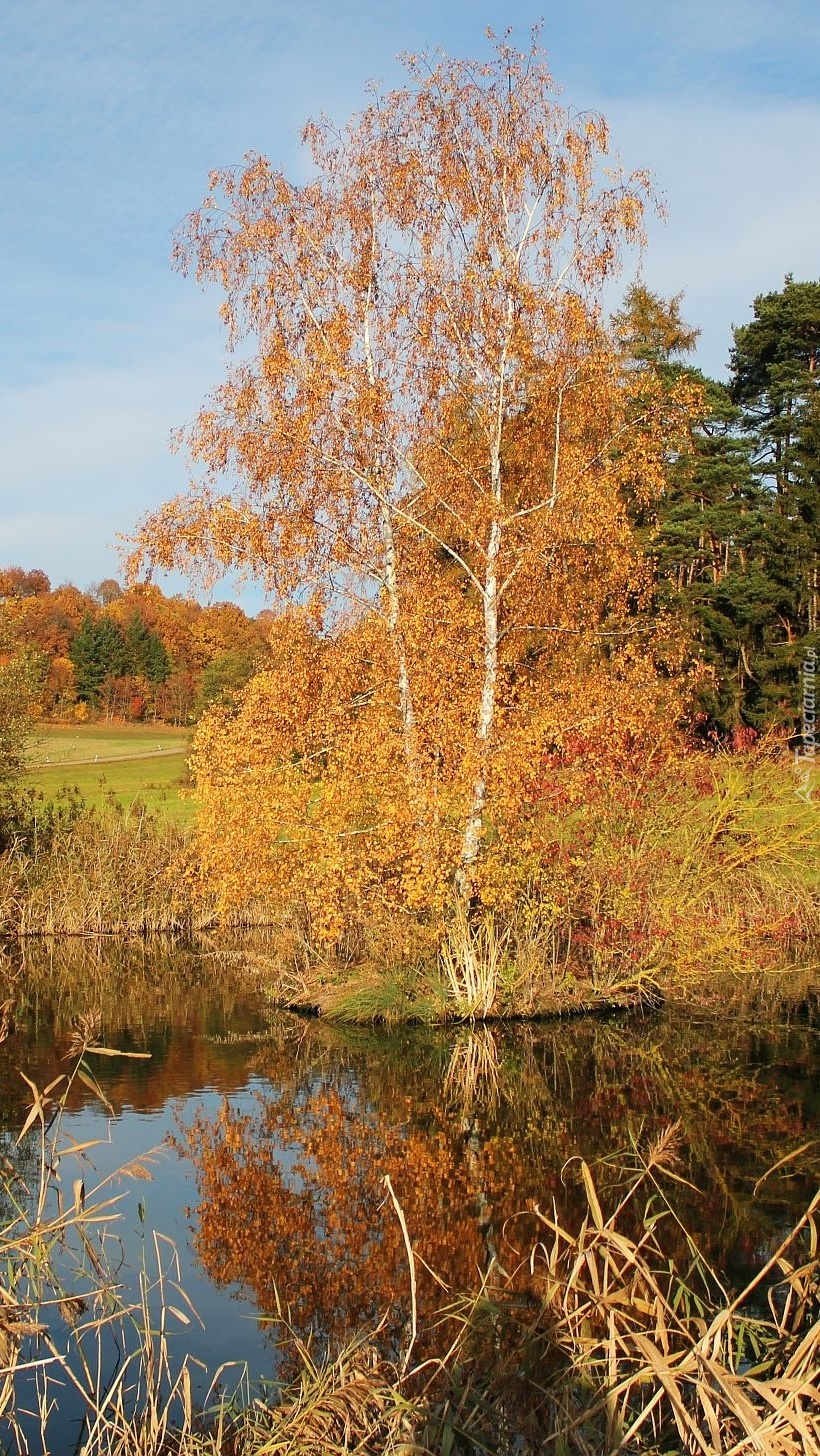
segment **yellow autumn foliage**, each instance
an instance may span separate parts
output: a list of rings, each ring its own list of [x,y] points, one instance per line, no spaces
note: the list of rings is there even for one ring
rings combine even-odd
[[[644,749],[676,719],[676,647],[662,623],[645,620],[650,580],[633,540],[624,501],[651,497],[661,486],[669,452],[684,449],[699,400],[689,384],[666,390],[648,374],[637,397],[621,345],[603,322],[603,292],[641,232],[649,182],[609,164],[606,122],[560,106],[536,38],[525,56],[503,39],[488,64],[410,57],[408,86],[375,99],[340,133],[326,119],[305,129],[315,171],[304,186],[291,183],[261,156],[212,177],[208,198],[180,235],[178,261],[221,288],[230,342],[250,344],[198,417],[189,444],[203,478],[143,523],[131,563],[215,573],[232,566],[261,578],[280,603],[270,665],[246,689],[233,712],[213,711],[199,729],[193,759],[203,873],[227,905],[300,903],[321,941],[332,941],[376,899],[401,916],[435,918],[449,896],[507,903],[539,872],[544,810],[538,787],[545,758],[577,734],[617,755]]]

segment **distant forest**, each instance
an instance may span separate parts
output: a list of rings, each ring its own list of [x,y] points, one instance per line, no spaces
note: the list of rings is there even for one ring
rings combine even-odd
[[[0,661],[25,657],[28,680],[36,679],[40,711],[47,718],[81,721],[87,718],[163,721],[180,726],[195,721],[209,704],[224,700],[243,686],[264,654],[269,630],[268,613],[253,620],[231,602],[204,606],[191,599],[165,595],[155,585],[141,584],[125,590],[112,578],[85,592],[68,583],[54,588],[42,569],[0,568]]]

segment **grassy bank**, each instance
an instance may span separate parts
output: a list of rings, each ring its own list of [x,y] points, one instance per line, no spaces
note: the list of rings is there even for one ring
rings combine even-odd
[[[355,905],[333,944],[316,933],[309,907],[302,903],[233,902],[228,913],[198,866],[196,833],[140,805],[125,810],[110,798],[99,808],[71,801],[30,801],[27,819],[0,859],[0,921],[8,935],[138,934],[240,924],[267,926],[269,951],[259,958],[275,999],[284,1005],[350,1021],[433,1022],[560,1014],[626,1006],[666,995],[701,995],[720,979],[789,965],[812,970],[820,947],[820,816],[814,803],[797,795],[790,763],[781,757],[760,755],[713,760],[697,755],[647,767],[613,783],[582,777],[571,767],[551,779],[552,808],[544,812],[542,844],[514,904],[477,906],[453,899],[442,909],[399,913],[386,897]]]
[[[139,935],[190,930],[213,922],[214,908],[203,895],[193,896],[186,875],[188,840],[181,826],[141,807],[126,809],[110,798],[98,809],[70,795],[52,802],[24,797],[16,828],[10,832],[10,844],[0,858],[0,928],[7,937],[78,935]]]
[[[101,809],[112,800],[128,811],[140,807],[177,823],[190,824],[195,816],[195,804],[179,793],[187,784],[188,732],[159,725],[126,725],[104,724],[76,725],[42,724],[29,748],[26,782],[49,802],[67,790],[76,789],[87,803]]]
[[[192,1398],[197,1372],[184,1357],[185,1327],[197,1317],[178,1281],[171,1246],[157,1233],[133,1295],[123,1285],[116,1238],[121,1181],[146,1176],[140,1163],[93,1187],[93,1144],[78,1149],[62,1131],[62,1116],[77,1077],[93,1090],[98,1056],[116,1055],[98,1044],[98,1027],[88,1018],[78,1025],[70,1061],[48,1089],[34,1089],[17,1162],[0,1169],[4,1211],[0,1240],[0,1411],[10,1451],[54,1450],[67,1391],[81,1408],[84,1422],[77,1445],[88,1456],[314,1456],[352,1451],[409,1456],[528,1456],[552,1451],[581,1456],[692,1451],[711,1456],[757,1452],[774,1456],[820,1453],[818,1193],[741,1290],[729,1288],[708,1265],[693,1236],[682,1239],[674,1195],[679,1166],[676,1128],[670,1127],[651,1144],[603,1160],[594,1168],[576,1160],[565,1172],[583,1196],[581,1214],[556,1206],[529,1212],[535,1236],[505,1240],[504,1266],[494,1260],[470,1290],[442,1289],[438,1311],[423,1329],[417,1309],[415,1235],[386,1177],[384,1197],[400,1229],[407,1260],[399,1346],[386,1343],[387,1317],[374,1328],[350,1332],[344,1345],[327,1351],[299,1340],[286,1321],[288,1288],[281,1288],[277,1334],[289,1374],[277,1389],[256,1390],[241,1371],[222,1366],[200,1406]],[[798,1155],[785,1158],[761,1183],[790,1174]]]
[[[44,725],[29,745],[26,776],[18,783],[7,786],[0,798],[0,933],[10,937],[62,935],[139,935],[190,930],[213,921],[214,903],[206,896],[192,894],[188,880],[188,829],[197,809],[185,795],[187,733],[157,725]]]

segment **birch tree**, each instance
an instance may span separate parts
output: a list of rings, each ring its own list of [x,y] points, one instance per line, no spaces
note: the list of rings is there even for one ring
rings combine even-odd
[[[644,485],[662,463],[651,429],[626,411],[619,354],[604,327],[602,300],[626,248],[639,243],[650,186],[644,173],[625,174],[609,158],[609,132],[601,116],[575,113],[559,102],[536,33],[526,54],[493,37],[491,59],[481,63],[426,56],[406,56],[407,85],[391,92],[372,91],[367,106],[341,130],[323,117],[304,130],[313,166],[310,181],[296,185],[261,155],[211,177],[207,198],[184,226],[175,250],[179,266],[222,289],[221,311],[236,361],[199,415],[188,438],[195,471],[191,489],[143,521],[131,561],[132,572],[150,565],[208,574],[236,568],[259,578],[283,605],[297,600],[328,633],[348,613],[379,617],[388,649],[384,661],[419,859],[428,854],[438,826],[447,819],[449,873],[468,895],[485,842],[494,759],[508,747],[512,697],[523,711],[537,699],[531,663],[600,624],[634,581],[634,555],[620,493],[625,478]],[[504,677],[505,721],[499,722],[500,673]]]

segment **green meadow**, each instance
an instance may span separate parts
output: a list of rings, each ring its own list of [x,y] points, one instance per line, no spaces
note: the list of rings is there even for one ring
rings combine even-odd
[[[176,822],[190,822],[196,810],[192,801],[180,795],[187,782],[187,755],[189,736],[186,731],[158,725],[73,724],[69,725],[41,724],[29,748],[27,781],[51,799],[62,789],[76,787],[90,805],[102,806],[113,797],[125,810],[140,804]]]

